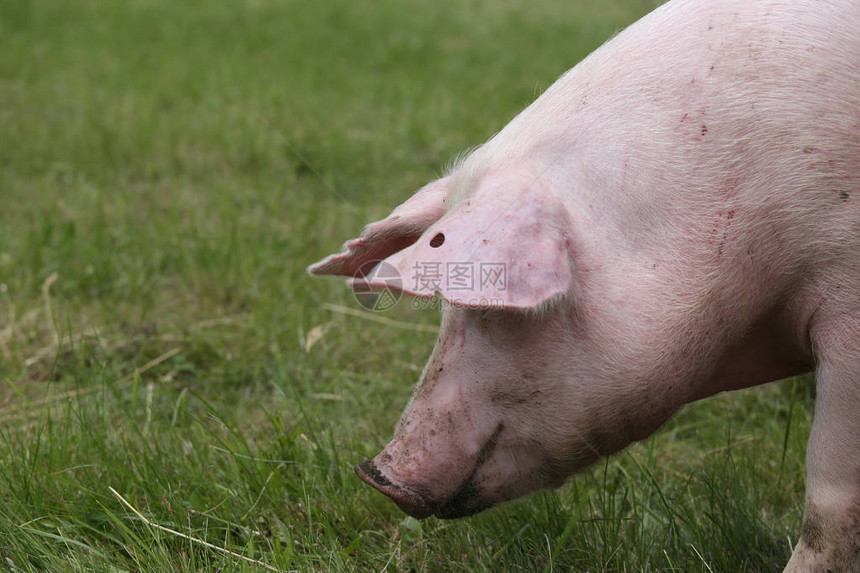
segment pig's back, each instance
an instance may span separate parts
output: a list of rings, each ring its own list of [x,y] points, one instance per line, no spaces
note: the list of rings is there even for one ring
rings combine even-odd
[[[691,250],[684,257],[713,259],[715,253],[728,258],[758,241],[767,249],[780,248],[796,260],[833,255],[834,251],[860,253],[860,2],[855,0],[719,1],[680,0],[662,6],[605,44],[555,83],[476,155],[476,162],[524,163],[545,178],[568,183],[560,192],[568,194],[573,209],[594,209],[600,229],[630,242],[630,249],[658,249],[667,244],[680,253],[678,241],[689,240]],[[724,237],[711,238],[717,214],[724,219],[719,225],[731,227]]]

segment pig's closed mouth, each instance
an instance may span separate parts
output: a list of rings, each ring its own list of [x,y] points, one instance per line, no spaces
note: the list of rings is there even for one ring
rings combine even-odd
[[[409,488],[394,483],[381,472],[373,460],[368,460],[354,467],[357,475],[365,482],[391,498],[402,511],[415,518],[422,519],[434,515],[443,519],[451,519],[471,516],[494,505],[481,498],[481,490],[474,478],[478,470],[486,461],[495,447],[503,427],[501,422],[479,452],[472,472],[468,475],[463,484],[451,498],[442,502],[435,502]]]
[[[481,501],[481,490],[471,481],[470,481],[462,488],[447,502],[440,508],[434,512],[437,517],[444,519],[452,519],[470,516],[489,508],[492,504]]]

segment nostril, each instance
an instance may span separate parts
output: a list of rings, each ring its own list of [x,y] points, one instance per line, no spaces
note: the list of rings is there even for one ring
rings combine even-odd
[[[355,466],[354,470],[359,477],[364,481],[372,485],[379,487],[388,487],[393,485],[379,470],[373,460],[368,460]]]
[[[406,513],[421,520],[432,515],[435,505],[429,502],[421,495],[406,487],[394,483],[383,475],[376,465],[375,460],[369,460],[355,466],[354,470],[362,480],[390,498]]]
[[[430,246],[433,248],[437,248],[444,244],[445,241],[445,237],[443,233],[438,233],[430,240]]]

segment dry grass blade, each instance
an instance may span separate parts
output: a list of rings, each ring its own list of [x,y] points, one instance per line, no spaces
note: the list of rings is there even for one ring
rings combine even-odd
[[[59,335],[54,324],[51,298],[50,293],[50,289],[53,284],[59,277],[58,273],[54,272],[44,281],[42,288],[42,292],[44,303],[48,330],[53,332],[55,344],[59,345]]]
[[[331,311],[356,317],[388,326],[408,330],[420,332],[438,333],[438,327],[430,325],[416,324],[382,317],[372,313],[349,308],[339,305],[324,303],[323,308]]]
[[[152,522],[144,516],[111,486],[107,488],[129,509],[148,526],[179,537],[200,545],[244,561],[255,564],[272,571],[280,571],[282,570],[260,561],[234,552],[222,547],[217,546],[213,544],[178,531]]]
[[[334,323],[333,322],[329,322],[322,325],[318,325],[312,328],[307,335],[304,346],[306,354],[309,353],[313,346],[322,339]]]
[[[98,386],[93,388],[77,389],[62,393],[39,400],[31,401],[26,404],[20,405],[14,405],[0,410],[0,416],[7,421],[9,416],[20,415],[26,415],[28,410],[37,407],[52,404],[69,398],[94,392],[101,390]],[[135,374],[141,374],[147,371],[177,355],[182,351],[182,347],[176,347],[149,361],[139,368],[117,380],[116,384],[119,385],[126,383],[134,379]]]
[[[24,365],[29,368],[45,360],[55,357],[57,353],[73,345],[78,345],[86,339],[91,338],[103,339],[101,333],[96,330],[90,331],[92,332],[75,334],[70,335],[66,341],[61,341],[55,332],[54,342],[47,346],[41,348],[24,360]],[[122,344],[119,340],[115,345]]]
[[[711,449],[706,451],[701,454],[701,457],[707,457],[716,454],[721,453],[726,451],[748,443],[759,441],[760,438],[754,436],[750,436],[745,438],[738,440],[730,444]]]
[[[228,325],[239,324],[249,319],[248,314],[238,314],[234,315],[203,320],[194,324],[189,327],[190,331],[202,330],[215,327]]]

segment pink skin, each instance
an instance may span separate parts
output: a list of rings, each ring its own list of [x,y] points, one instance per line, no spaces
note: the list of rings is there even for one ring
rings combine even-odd
[[[356,468],[361,478],[390,496],[403,510],[414,516],[460,517],[538,489],[560,485],[571,473],[652,433],[684,403],[726,389],[759,383],[809,370],[813,362],[796,341],[777,336],[784,321],[773,312],[761,317],[719,317],[726,325],[748,333],[734,344],[726,332],[714,332],[715,338],[693,337],[679,345],[676,341],[701,328],[702,314],[714,315],[712,310],[683,314],[675,312],[666,294],[660,294],[662,281],[639,276],[641,270],[595,260],[580,243],[586,239],[573,232],[567,237],[577,273],[579,292],[574,299],[561,299],[539,311],[450,307],[443,311],[441,334],[413,398],[402,417],[391,442],[380,455]],[[608,286],[624,282],[620,276],[639,277],[622,290]],[[580,220],[572,228],[585,229],[589,224]],[[698,364],[691,364],[690,356],[699,356]],[[618,345],[619,333],[623,333],[624,345]]]
[[[520,313],[500,310],[450,309],[443,314],[443,332],[412,402],[401,419],[392,441],[378,457],[360,467],[359,475],[374,486],[379,482],[373,468],[391,482],[393,486],[381,488],[407,512],[419,518],[434,514],[443,517],[458,517],[476,512],[502,499],[511,499],[529,492],[536,485],[560,485],[569,473],[565,459],[575,450],[583,450],[589,462],[597,458],[597,453],[589,451],[579,436],[564,437],[568,444],[551,444],[544,438],[552,428],[566,425],[562,419],[534,418],[544,401],[558,399],[558,392],[570,392],[570,386],[545,384],[539,390],[529,383],[538,372],[562,367],[560,347],[551,343],[556,336],[564,336],[564,325],[553,319],[532,319]],[[521,349],[523,343],[545,346],[550,350],[537,359],[522,354]],[[544,375],[546,381],[559,380],[555,375]]]
[[[382,259],[400,271],[405,293],[420,297],[441,296],[447,303],[436,348],[388,446],[377,457],[356,467],[359,476],[415,516],[460,517],[541,488],[557,486],[578,469],[651,434],[684,403],[816,369],[819,400],[807,457],[808,475],[804,527],[786,571],[860,571],[860,329],[860,28],[860,4],[855,1],[672,0],[607,43],[560,79],[507,126],[442,179],[429,184],[385,219],[309,270],[315,274],[355,277]],[[463,284],[433,281],[427,266],[504,264],[505,282]],[[350,281],[356,289],[386,286],[357,278]]]

